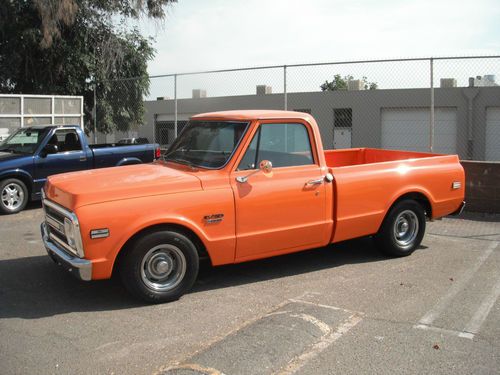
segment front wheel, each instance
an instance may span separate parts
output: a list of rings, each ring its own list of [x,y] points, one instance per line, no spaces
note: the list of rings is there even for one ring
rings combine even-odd
[[[420,204],[413,200],[403,200],[393,206],[387,215],[379,231],[374,238],[376,244],[380,251],[388,255],[399,257],[410,255],[420,244],[424,236],[426,223],[424,210]]]
[[[179,232],[166,230],[145,234],[137,239],[127,248],[119,265],[121,279],[127,290],[137,297],[149,303],[159,303],[171,301],[178,299],[192,287],[197,277],[199,266],[199,259],[196,247],[189,238]]]
[[[0,212],[6,214],[12,214],[17,213],[23,210],[26,206],[28,202],[28,190],[25,184],[21,181],[12,177],[11,179],[7,179],[0,182]]]

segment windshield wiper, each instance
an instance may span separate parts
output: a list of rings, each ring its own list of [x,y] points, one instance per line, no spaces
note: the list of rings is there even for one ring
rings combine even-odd
[[[12,148],[6,148],[4,149],[0,149],[0,152],[9,152],[15,154],[32,154],[33,152],[24,151]]]
[[[182,158],[174,157],[164,157],[165,162],[166,161],[170,161],[177,162],[181,164],[184,164],[188,166],[193,170],[197,168],[197,166],[192,162],[188,160]]]
[[[177,152],[181,152],[184,153],[190,150],[183,148],[180,149],[176,149],[164,154],[163,157],[164,161],[165,160],[171,155]]]
[[[5,149],[0,149],[0,152],[6,152],[15,153],[19,153],[21,152],[17,150],[12,148],[3,148]]]

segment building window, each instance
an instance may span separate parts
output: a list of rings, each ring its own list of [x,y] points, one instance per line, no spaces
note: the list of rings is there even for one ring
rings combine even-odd
[[[338,109],[334,109],[334,127],[337,128],[352,128],[352,109],[350,108],[340,108]]]

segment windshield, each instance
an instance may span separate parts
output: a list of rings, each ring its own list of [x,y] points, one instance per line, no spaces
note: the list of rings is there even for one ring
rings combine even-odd
[[[241,122],[215,121],[192,121],[187,124],[180,135],[174,142],[165,155],[165,160],[172,161],[193,166],[214,169],[218,169],[223,167],[227,163],[241,139],[248,124]]]
[[[23,153],[29,154],[33,154],[44,137],[48,129],[44,128],[38,129],[20,129],[16,132],[10,136],[0,144],[0,152]]]

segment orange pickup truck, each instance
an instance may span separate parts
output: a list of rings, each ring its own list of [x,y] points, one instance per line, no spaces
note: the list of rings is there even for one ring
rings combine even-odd
[[[175,300],[188,291],[196,280],[200,258],[208,258],[213,266],[242,262],[310,249],[362,236],[372,236],[378,248],[390,256],[410,255],[420,244],[424,235],[426,220],[460,212],[464,204],[464,172],[457,156],[363,148],[324,151],[316,122],[308,113],[252,110],[209,113],[194,116],[161,160],[147,164],[61,174],[49,177],[44,190],[45,221],[41,225],[44,244],[51,258],[82,280],[108,279],[117,270],[125,286],[135,296],[154,303]]]

